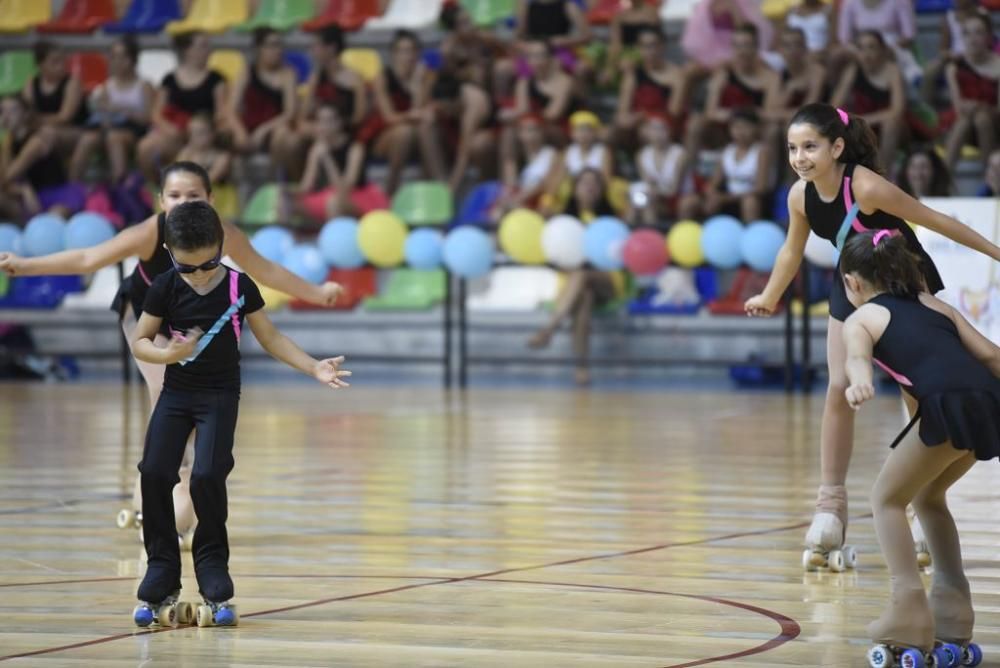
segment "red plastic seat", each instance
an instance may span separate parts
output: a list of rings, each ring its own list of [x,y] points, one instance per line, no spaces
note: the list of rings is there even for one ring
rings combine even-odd
[[[315,31],[338,23],[339,16],[345,0],[327,0],[322,10],[312,19],[303,23],[301,28],[306,31]]]
[[[327,276],[327,281],[337,282],[344,287],[344,291],[338,299],[336,304],[331,308],[337,310],[353,310],[366,298],[378,294],[376,270],[370,266],[357,269],[350,270],[340,269],[332,269]],[[296,299],[289,304],[293,310],[314,310],[324,308]]]
[[[70,72],[81,80],[85,93],[89,93],[97,86],[108,79],[108,65],[105,55],[99,52],[75,52],[68,57],[67,65]]]
[[[610,23],[614,16],[622,10],[621,4],[623,4],[621,0],[598,0],[594,7],[587,13],[587,21],[592,25],[606,25]]]
[[[76,34],[89,33],[106,24],[116,21],[115,7],[113,0],[67,0],[59,15],[52,20],[36,27],[37,31],[43,33],[55,33]]]
[[[361,28],[367,20],[380,15],[381,11],[379,0],[327,0],[325,7],[316,17],[302,24],[303,31],[318,30],[331,25],[337,25],[348,31],[355,31]]]

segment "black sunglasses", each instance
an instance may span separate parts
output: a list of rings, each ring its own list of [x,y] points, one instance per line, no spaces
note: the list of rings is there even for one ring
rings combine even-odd
[[[189,274],[198,271],[210,271],[216,268],[221,264],[222,254],[222,249],[220,245],[219,250],[214,258],[200,265],[195,265],[185,264],[177,262],[169,248],[166,248],[174,268],[178,273],[185,274]]]

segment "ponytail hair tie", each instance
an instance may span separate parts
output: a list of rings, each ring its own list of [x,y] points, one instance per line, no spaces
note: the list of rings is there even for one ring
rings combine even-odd
[[[888,237],[892,237],[892,230],[886,229],[880,229],[873,237],[873,246],[877,246],[882,239]]]
[[[849,117],[848,113],[837,106],[836,111],[845,126],[849,125]]]

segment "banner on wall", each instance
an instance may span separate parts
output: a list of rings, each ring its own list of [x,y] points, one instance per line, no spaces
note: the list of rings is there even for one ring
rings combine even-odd
[[[946,289],[936,296],[959,310],[966,319],[991,340],[1000,344],[1000,264],[989,257],[969,249],[919,225],[916,230],[918,239],[933,259],[943,279]],[[923,198],[922,203],[931,208],[954,218],[973,229],[994,243],[1000,244],[1000,198]]]

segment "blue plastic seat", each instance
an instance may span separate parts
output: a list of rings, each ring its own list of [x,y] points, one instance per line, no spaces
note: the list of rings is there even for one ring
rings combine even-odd
[[[121,20],[103,25],[103,31],[107,33],[160,33],[169,22],[179,20],[182,15],[179,0],[133,0]]]
[[[312,61],[308,54],[298,51],[286,51],[284,55],[284,62],[295,70],[297,83],[302,84],[308,79],[312,71]]]
[[[476,186],[464,199],[452,224],[453,226],[466,225],[478,225],[490,222],[490,211],[502,191],[502,184],[497,181],[489,181]]]

